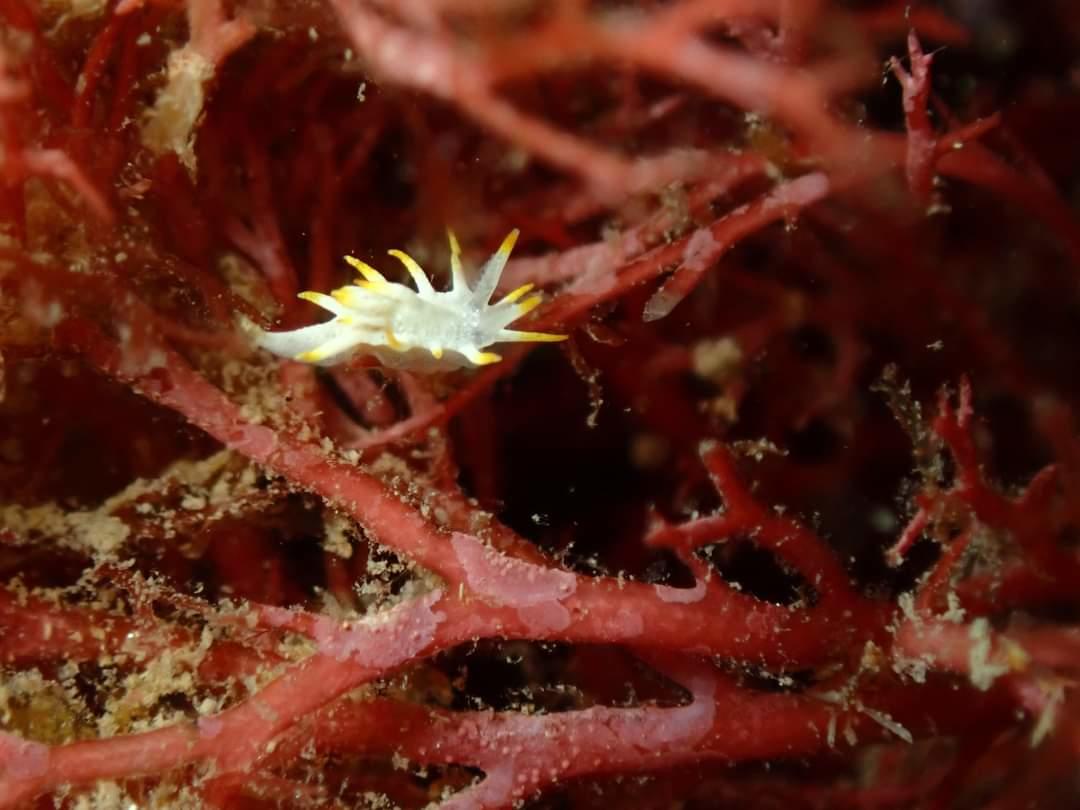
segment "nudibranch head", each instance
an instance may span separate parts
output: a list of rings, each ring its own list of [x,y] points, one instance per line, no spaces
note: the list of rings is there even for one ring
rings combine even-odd
[[[565,335],[513,330],[506,327],[535,308],[541,302],[540,294],[529,294],[533,285],[527,284],[514,290],[494,304],[489,304],[519,233],[515,228],[483,266],[473,286],[468,283],[461,261],[460,248],[454,234],[450,233],[452,285],[448,291],[436,291],[419,264],[399,249],[388,252],[403,264],[417,289],[388,280],[371,266],[349,255],[344,260],[360,273],[361,278],[328,294],[304,291],[298,296],[333,313],[332,320],[290,331],[268,332],[248,323],[247,327],[258,346],[278,355],[306,363],[323,366],[335,365],[360,355],[372,355],[384,366],[410,370],[431,371],[481,366],[501,361],[500,355],[487,350],[492,344],[507,342],[550,342],[564,340]]]

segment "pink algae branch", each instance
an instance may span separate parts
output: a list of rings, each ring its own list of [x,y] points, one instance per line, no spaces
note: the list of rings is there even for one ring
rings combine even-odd
[[[268,627],[292,629],[310,635],[320,653],[342,661],[351,661],[373,669],[391,669],[417,656],[434,642],[439,625],[446,619],[445,614],[431,610],[439,602],[443,594],[436,590],[390,611],[344,626],[340,622],[325,616],[310,617],[307,621],[288,610],[263,606],[259,611],[259,622]]]
[[[188,43],[170,54],[168,62],[167,83],[159,94],[142,130],[142,141],[157,154],[174,152],[191,173],[195,171],[196,160],[194,148],[197,126],[204,112],[208,91],[215,74],[224,60],[254,36],[256,27],[242,16],[227,21],[220,0],[193,0],[186,4],[190,34]]]
[[[572,595],[577,587],[577,578],[570,572],[551,569],[512,558],[497,552],[473,537],[456,532],[450,540],[463,570],[465,583],[472,592],[497,604],[516,609],[521,620],[540,634],[565,630],[572,622],[571,614],[560,602]]]
[[[562,5],[541,30],[534,32],[532,53],[518,49],[511,42],[476,56],[454,48],[449,37],[438,29],[425,26],[419,30],[393,24],[387,17],[360,0],[334,0],[333,4],[351,40],[384,80],[421,90],[457,104],[478,123],[554,165],[584,177],[603,198],[613,200],[659,185],[679,156],[645,157],[630,161],[605,148],[521,111],[494,91],[498,80],[539,72],[553,64],[565,64],[568,53],[555,44],[574,41],[573,62],[608,61],[633,65],[643,70],[687,82],[747,109],[772,113],[836,157],[840,148],[854,144],[854,132],[841,126],[826,112],[828,89],[814,77],[727,50],[706,46],[697,30],[723,19],[763,11],[766,17],[775,15],[776,3],[684,3],[635,21],[599,22],[572,3]]]
[[[346,626],[324,617],[266,607],[255,610],[256,622],[268,628],[285,628],[311,637],[319,652],[294,666],[249,699],[217,716],[202,718],[195,728],[179,725],[143,734],[49,748],[44,768],[40,747],[18,749],[18,764],[5,784],[12,802],[48,790],[59,783],[163,772],[190,762],[213,761],[222,773],[250,767],[266,753],[268,743],[302,717],[350,689],[414,658],[488,632],[509,636],[628,641],[704,649],[726,638],[735,653],[746,642],[767,653],[760,643],[782,625],[779,614],[771,620],[743,615],[728,626],[718,614],[689,610],[684,617],[670,598],[659,599],[643,585],[581,581],[572,574],[507,557],[460,533],[445,541],[394,497],[378,491],[378,483],[317,456],[317,452],[261,427],[244,424],[222,396],[165,353],[167,365],[149,369],[147,376],[131,380],[145,393],[179,408],[236,449],[281,469],[356,510],[368,528],[464,588],[465,601],[450,601],[438,590],[387,613]],[[700,694],[690,708],[658,714],[643,742],[654,739],[661,747],[699,739],[713,711]],[[601,723],[619,740],[652,715],[647,710],[629,710]],[[106,368],[119,372],[111,351],[90,333],[80,334],[84,349]],[[476,763],[493,768],[484,791],[506,792],[499,786],[505,769],[485,760]],[[738,610],[740,599],[731,592],[718,591],[711,603],[723,610]],[[798,645],[788,643],[781,654],[788,661],[801,655]],[[722,628],[737,628],[744,636],[742,642]],[[417,534],[413,543],[401,543],[411,530]],[[363,487],[363,500],[356,500],[356,485]],[[512,795],[529,786],[513,783]],[[576,622],[568,627],[571,609]]]
[[[0,158],[0,179],[9,187],[21,188],[30,177],[52,178],[70,186],[99,220],[105,223],[113,223],[114,215],[112,209],[102,192],[92,183],[85,173],[66,151],[55,148],[42,148],[27,141],[22,128],[31,116],[32,102],[32,86],[28,79],[20,77],[15,71],[11,58],[0,42]]]
[[[0,534],[13,585],[0,592],[0,662],[21,676],[111,663],[121,683],[198,648],[166,681],[189,706],[124,722],[121,711],[72,708],[72,728],[48,737],[17,718],[0,736],[0,807],[16,807],[109,780],[138,799],[177,784],[194,803],[225,808],[270,802],[342,807],[366,798],[456,808],[509,808],[547,790],[570,807],[609,801],[604,776],[643,775],[641,802],[804,806],[969,806],[997,788],[978,773],[1023,774],[1001,790],[1000,807],[1025,806],[1076,769],[1080,643],[1070,621],[1080,576],[1074,545],[1078,464],[1068,374],[1051,368],[1045,335],[1009,308],[1021,289],[1060,333],[1076,285],[1015,216],[982,230],[968,219],[996,214],[992,194],[1041,220],[1076,259],[1080,230],[1054,182],[1066,159],[1043,175],[977,141],[1011,121],[971,104],[968,122],[932,119],[930,38],[962,47],[969,33],[935,11],[887,1],[856,11],[828,0],[688,0],[639,6],[560,2],[529,10],[502,0],[332,0],[324,5],[124,0],[78,22],[8,0],[0,8],[27,50],[0,75],[4,228],[0,233],[4,383],[0,481],[23,515],[39,502],[63,519]],[[296,290],[337,285],[336,256],[410,246],[444,270],[443,226],[451,225],[478,246],[509,226],[527,236],[503,283],[544,286],[548,301],[527,324],[575,333],[566,355],[507,351],[501,364],[471,377],[433,377],[346,364],[327,373],[245,356],[231,327],[234,310],[293,321]],[[910,370],[920,395],[960,376],[958,402],[943,393],[927,425],[912,405],[903,426],[917,446],[918,491],[906,489],[907,447],[866,388],[885,360]],[[111,470],[144,494],[108,516],[128,531],[119,557],[100,558],[75,542],[64,488],[109,491]],[[965,372],[1023,414],[1054,404],[1055,420],[1031,418],[1060,461],[1021,448],[1023,429],[993,449]],[[247,482],[247,496],[211,477],[164,490],[157,472],[212,445]],[[905,133],[874,129],[872,108],[882,62],[906,30],[908,62],[886,61],[901,84]],[[523,656],[526,687],[503,710],[484,686],[484,650]],[[966,217],[925,222],[926,203],[952,191],[934,175],[969,183]],[[624,489],[611,503],[591,491],[558,514],[595,465]],[[74,207],[23,193],[32,177],[62,181],[85,203]],[[127,708],[154,693],[84,676]],[[552,690],[539,674],[552,645],[568,660]],[[88,469],[67,449],[89,434],[95,463]],[[88,180],[105,165],[123,173],[103,192]],[[606,403],[582,426],[582,389]],[[771,764],[795,757],[811,763],[799,778]],[[778,580],[797,581],[792,599],[772,596]],[[87,216],[119,223],[116,233],[88,226]],[[225,519],[206,520],[213,499],[225,501]],[[434,773],[423,785],[401,762]]]
[[[478,784],[455,795],[442,805],[448,808],[497,808],[565,778],[584,773],[630,770],[677,762],[703,743],[713,730],[717,710],[714,700],[715,680],[707,676],[686,681],[693,698],[687,706],[667,709],[588,709],[569,716],[530,717],[520,715],[507,722],[484,722],[487,717],[461,723],[458,732],[447,741],[449,748],[460,750],[463,760],[484,768],[485,776]]]
[[[385,701],[330,707],[303,727],[275,753],[274,757],[289,757],[295,747],[309,740],[321,754],[337,751],[373,752],[387,744],[375,731],[393,721],[402,732],[393,743],[401,753],[416,760],[472,765],[485,770],[481,780],[446,800],[442,808],[503,807],[542,788],[581,774],[632,772],[679,764],[703,757],[738,757],[747,751],[759,756],[771,750],[794,750],[817,747],[829,721],[829,710],[822,704],[785,696],[747,696],[733,683],[699,665],[670,668],[669,675],[688,688],[691,700],[683,707],[595,708],[561,714],[532,716],[516,713],[472,712],[430,712]],[[770,726],[761,721],[768,716],[784,716],[784,722]]]
[[[429,646],[442,619],[431,611],[431,604],[440,597],[437,591],[367,623],[364,630],[314,628],[314,636],[322,652],[295,664],[249,699],[217,715],[200,718],[196,725],[180,724],[145,733],[49,747],[34,743],[19,744],[9,734],[0,741],[13,755],[0,775],[0,806],[8,807],[60,785],[166,772],[192,762],[213,761],[219,773],[250,769],[267,751],[269,742],[296,722],[335,697],[411,660],[421,650]],[[262,619],[270,627],[289,625],[289,618],[273,610],[264,612]]]
[[[704,567],[694,554],[705,545],[724,541],[740,535],[752,538],[754,544],[768,550],[812,583],[830,610],[852,614],[864,614],[874,609],[854,592],[847,574],[821,539],[794,520],[772,514],[754,499],[737,477],[733,458],[726,448],[716,443],[702,447],[703,462],[710,474],[713,485],[724,500],[724,507],[718,514],[699,518],[681,524],[657,526],[647,537],[647,542],[653,546],[671,549],[689,566],[702,575]]]
[[[908,47],[910,70],[906,72],[895,56],[890,63],[891,69],[901,84],[903,95],[903,107],[908,129],[906,171],[910,189],[915,196],[924,201],[929,200],[931,194],[937,142],[929,116],[928,105],[931,91],[930,80],[930,67],[934,56],[924,54],[914,30],[908,34]]]
[[[47,773],[49,766],[49,750],[48,746],[4,732],[0,732],[0,778],[10,791],[17,794],[20,788],[24,790]],[[34,795],[29,792],[25,795]]]
[[[454,808],[501,808],[574,776],[652,771],[699,761],[798,755],[819,749],[835,726],[846,727],[863,739],[879,739],[884,731],[863,714],[832,706],[810,696],[748,692],[731,679],[701,664],[645,657],[660,670],[687,689],[690,699],[682,706],[598,707],[563,713],[532,716],[515,712],[443,712],[381,700],[332,705],[299,726],[271,755],[271,760],[285,761],[301,747],[312,746],[317,753],[375,753],[392,745],[395,751],[414,760],[481,767],[485,776],[439,805]],[[916,728],[925,721],[908,694],[877,694],[875,701]],[[391,724],[400,732],[391,742],[379,731]]]
[[[707,270],[711,268],[727,250],[741,238],[761,229],[772,222],[794,216],[802,209],[822,200],[830,193],[831,187],[827,176],[820,173],[812,173],[780,185],[750,205],[733,211],[709,227],[695,231],[686,242],[679,269],[654,294],[645,305],[643,317],[646,321],[658,320],[669,314],[701,280]]]
[[[1046,467],[1033,477],[1023,493],[1012,499],[1005,497],[988,483],[980,469],[980,462],[972,434],[974,417],[971,383],[966,379],[961,382],[958,403],[954,408],[944,392],[940,397],[937,414],[931,428],[956,463],[955,479],[950,487],[943,489],[931,485],[916,499],[920,507],[888,554],[891,564],[899,564],[934,518],[942,514],[948,504],[960,504],[969,510],[973,518],[987,525],[999,526],[1010,532],[1011,538],[1033,563],[1048,568],[1064,565],[1071,571],[1075,566],[1068,556],[1057,553],[1053,539],[1054,514],[1050,508],[1059,474],[1056,464]]]
[[[524,606],[560,614],[563,608],[571,610],[577,621],[557,634],[552,627],[538,628],[501,604],[490,608],[495,627],[504,635],[530,637],[533,631],[581,640],[628,641],[651,639],[651,644],[682,646],[781,661],[796,660],[809,653],[817,641],[793,630],[819,621],[823,634],[850,633],[850,622],[830,614],[803,616],[753,599],[728,588],[721,588],[709,605],[675,606],[659,598],[651,586],[602,578],[578,579],[572,588],[569,573],[543,569],[489,552],[481,554],[471,540],[459,538],[456,545],[376,480],[348,464],[328,458],[322,449],[265,426],[246,423],[236,406],[171,353],[160,352],[167,364],[133,377],[121,367],[114,350],[94,335],[72,331],[72,346],[89,353],[102,368],[132,383],[143,395],[174,408],[229,447],[261,463],[345,509],[383,543],[445,578],[454,586],[470,586],[470,576],[487,594],[505,595],[538,578],[552,599]],[[468,622],[480,628],[485,626],[484,611],[470,609]],[[714,608],[713,614],[696,608]],[[518,594],[515,601],[529,598]]]

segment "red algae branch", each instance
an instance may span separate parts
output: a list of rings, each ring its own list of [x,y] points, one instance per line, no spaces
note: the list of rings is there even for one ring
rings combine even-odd
[[[300,4],[182,0],[34,3],[4,0],[0,23],[0,807],[589,808],[601,806],[1002,807],[1078,804],[1080,647],[1080,446],[1073,365],[1080,309],[1077,151],[1063,122],[1076,118],[1077,8],[1001,4],[975,15],[963,3],[701,0],[650,3],[333,0]],[[515,313],[517,334],[569,338],[553,345],[492,343],[481,368],[437,363],[448,347],[409,309],[402,324],[378,314],[394,294],[476,288],[477,271]],[[251,343],[252,330],[325,334],[312,300],[334,313],[343,356],[271,356]],[[383,342],[406,361],[389,369],[369,349]],[[467,339],[465,316],[439,327]]]

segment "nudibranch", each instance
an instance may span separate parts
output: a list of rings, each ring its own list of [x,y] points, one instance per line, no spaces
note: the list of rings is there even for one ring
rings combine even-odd
[[[453,233],[449,232],[452,285],[448,291],[436,291],[417,262],[399,249],[388,252],[403,264],[417,289],[388,280],[370,265],[349,255],[344,260],[363,276],[354,283],[332,291],[330,295],[307,291],[298,296],[333,313],[331,320],[290,331],[268,332],[247,321],[241,321],[258,346],[276,355],[319,366],[332,366],[362,355],[371,355],[384,366],[413,371],[436,371],[481,366],[501,361],[501,356],[486,349],[493,344],[504,342],[552,342],[566,339],[565,335],[513,330],[506,327],[535,308],[542,301],[539,294],[528,295],[534,285],[522,285],[494,304],[489,304],[519,234],[515,228],[482,267],[473,286],[469,284],[462,266],[460,247]]]

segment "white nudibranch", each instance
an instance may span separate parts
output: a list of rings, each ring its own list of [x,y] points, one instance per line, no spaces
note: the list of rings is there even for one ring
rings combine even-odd
[[[332,291],[330,295],[307,291],[298,295],[334,314],[331,320],[290,331],[269,332],[242,318],[242,325],[260,347],[276,355],[319,366],[337,365],[359,355],[371,355],[384,366],[415,371],[432,371],[481,366],[501,361],[500,355],[484,350],[492,344],[503,342],[552,342],[566,339],[565,335],[512,330],[505,327],[534,309],[542,301],[539,293],[526,297],[533,287],[530,283],[517,288],[493,305],[489,303],[519,234],[515,228],[481,269],[474,286],[470,287],[461,263],[460,248],[453,232],[448,232],[451,251],[452,289],[437,292],[417,262],[400,250],[388,251],[404,265],[417,289],[389,281],[373,267],[349,255],[344,260],[363,276],[354,283]]]

